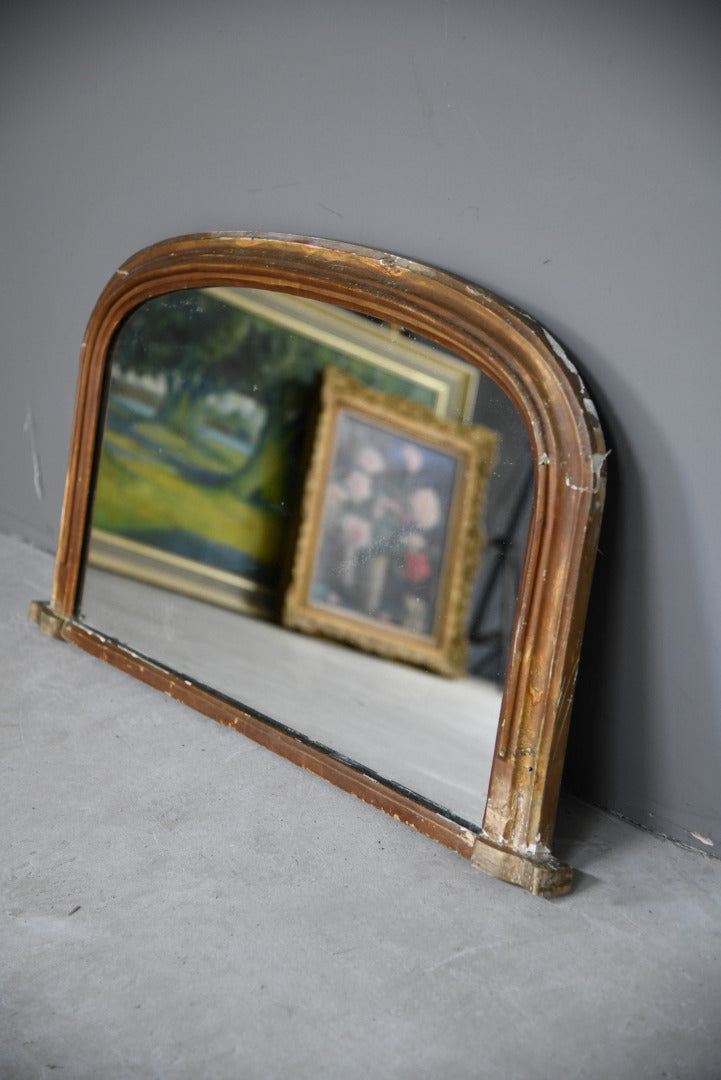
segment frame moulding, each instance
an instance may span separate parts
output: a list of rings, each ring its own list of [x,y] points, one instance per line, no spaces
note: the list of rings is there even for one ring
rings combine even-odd
[[[559,344],[537,321],[492,293],[448,273],[379,251],[316,238],[242,232],[193,234],[163,241],[136,253],[121,266],[98,299],[83,342],[65,497],[51,605],[34,603],[31,614],[41,628],[74,643],[314,771],[466,855],[482,870],[546,896],[569,890],[570,872],[550,855],[572,701],[605,492],[605,447],[598,416],[580,377]],[[535,493],[485,815],[477,834],[386,784],[250,714],[211,691],[137,656],[128,648],[92,633],[77,620],[107,370],[114,336],[131,311],[147,299],[172,290],[234,285],[280,291],[346,307],[402,326],[454,352],[492,378],[509,397],[524,420],[534,461]]]

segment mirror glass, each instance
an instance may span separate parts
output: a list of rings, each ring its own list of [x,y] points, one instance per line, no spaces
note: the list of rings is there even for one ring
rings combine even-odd
[[[91,628],[286,729],[464,823],[481,827],[533,495],[533,471],[527,434],[517,411],[493,381],[438,345],[383,322],[317,301],[265,290],[215,287],[171,292],[145,302],[130,315],[115,337],[105,393],[105,409],[79,618]],[[331,365],[389,396],[417,401],[439,417],[490,428],[498,434],[499,446],[483,509],[484,552],[470,588],[468,674],[454,680],[346,646],[286,629],[278,621],[303,491],[305,452],[313,423],[321,371]]]

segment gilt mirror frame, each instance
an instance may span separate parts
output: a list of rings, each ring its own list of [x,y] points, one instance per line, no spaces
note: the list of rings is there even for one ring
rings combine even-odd
[[[367,801],[467,857],[483,871],[542,895],[561,894],[571,888],[571,869],[550,855],[575,681],[605,492],[605,444],[596,411],[576,370],[554,338],[535,320],[490,292],[446,272],[379,251],[316,238],[249,232],[192,234],[159,242],[133,255],[118,269],[95,305],[83,343],[65,496],[51,603],[33,603],[31,615],[47,633],[73,643]],[[400,326],[447,349],[488,375],[508,396],[525,422],[534,465],[535,491],[484,818],[481,829],[474,830],[328,752],[272,720],[252,714],[223,695],[132,651],[132,643],[122,644],[84,626],[78,617],[85,553],[93,503],[93,488],[103,424],[104,394],[115,334],[126,319],[142,302],[168,292],[211,286],[240,286],[288,293],[348,308]]]

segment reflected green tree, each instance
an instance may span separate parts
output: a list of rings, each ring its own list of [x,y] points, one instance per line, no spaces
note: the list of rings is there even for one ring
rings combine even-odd
[[[246,397],[259,409],[263,419],[244,461],[234,470],[202,467],[176,449],[174,454],[166,449],[166,458],[187,478],[207,486],[228,486],[240,499],[257,501],[281,509],[295,480],[293,467],[300,454],[302,438],[320,371],[330,363],[389,393],[408,394],[407,380],[227,303],[198,289],[169,293],[146,302],[131,315],[119,334],[112,367],[118,375],[151,376],[162,389],[153,420],[192,446],[202,441],[200,430],[213,398],[229,392]],[[239,413],[233,434],[247,438],[248,432]],[[135,428],[135,438],[147,438],[134,417],[125,418]]]

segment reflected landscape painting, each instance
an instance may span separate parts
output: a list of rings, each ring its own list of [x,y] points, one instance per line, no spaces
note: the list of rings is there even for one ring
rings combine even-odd
[[[476,387],[458,361],[437,359],[433,370],[422,346],[399,338],[384,353],[376,324],[350,313],[326,314],[326,306],[286,297],[288,312],[277,312],[258,290],[207,289],[179,291],[148,300],[130,316],[118,335],[112,361],[103,444],[96,486],[90,561],[98,565],[245,610],[268,613],[277,603],[288,526],[297,509],[301,448],[316,395],[319,373],[329,366],[351,373],[368,387],[421,403],[439,414],[460,400],[465,411],[472,406]]]

